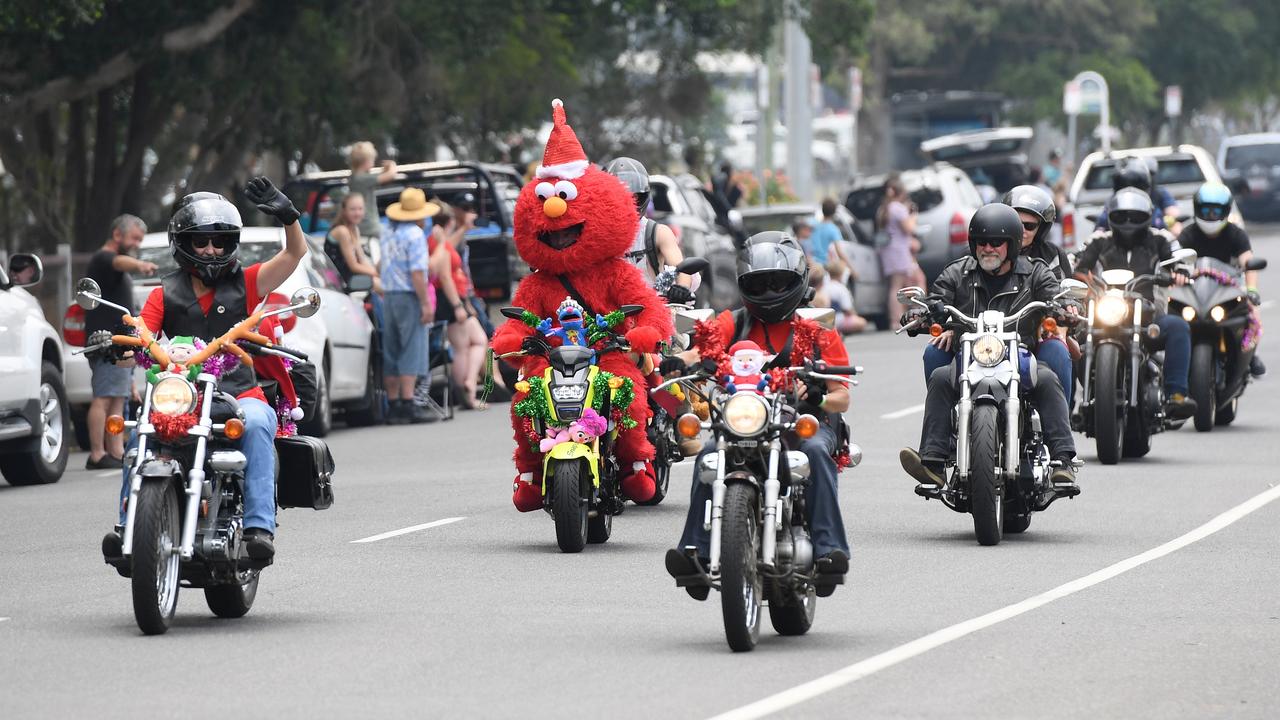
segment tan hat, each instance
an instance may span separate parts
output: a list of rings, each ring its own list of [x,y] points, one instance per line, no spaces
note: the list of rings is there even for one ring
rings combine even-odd
[[[392,204],[386,210],[387,217],[394,221],[403,222],[411,222],[421,220],[435,215],[440,212],[440,206],[427,200],[423,190],[413,187],[404,189],[400,196],[400,201]]]

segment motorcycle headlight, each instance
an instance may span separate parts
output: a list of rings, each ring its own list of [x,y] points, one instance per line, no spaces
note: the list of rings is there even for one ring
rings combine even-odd
[[[972,355],[974,360],[984,367],[991,367],[999,363],[1004,357],[1006,348],[1003,343],[993,335],[986,334],[979,337],[972,345]]]
[[[151,401],[153,410],[166,415],[181,415],[190,412],[194,409],[196,400],[196,391],[194,386],[184,378],[176,376],[168,376],[159,380],[153,388]]]
[[[1109,295],[1101,298],[1095,308],[1095,316],[1102,325],[1119,325],[1125,318],[1129,309],[1128,305],[1122,297]]]
[[[764,428],[768,419],[768,408],[764,399],[755,393],[746,392],[736,394],[728,400],[724,407],[723,414],[728,427],[734,434],[744,437],[749,437],[760,433]]]
[[[585,385],[580,384],[574,385],[555,386],[550,390],[554,401],[559,402],[577,402],[581,401],[585,398],[587,389]]]
[[[1220,322],[1226,317],[1226,311],[1220,304],[1211,308],[1210,315],[1214,322]]]
[[[1195,320],[1196,312],[1194,308],[1190,306],[1184,306],[1181,311],[1181,315],[1184,320],[1189,323]]]

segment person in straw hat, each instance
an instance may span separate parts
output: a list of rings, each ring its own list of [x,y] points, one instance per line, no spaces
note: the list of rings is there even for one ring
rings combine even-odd
[[[422,189],[409,187],[403,190],[398,201],[387,208],[386,214],[392,223],[391,232],[383,241],[381,256],[381,274],[384,293],[384,311],[383,350],[384,382],[390,405],[388,423],[395,424],[429,422],[432,416],[412,401],[416,378],[429,370],[424,326],[432,321],[434,313],[434,296],[429,286],[427,241],[425,230],[426,220],[441,211],[439,206],[427,200]]]

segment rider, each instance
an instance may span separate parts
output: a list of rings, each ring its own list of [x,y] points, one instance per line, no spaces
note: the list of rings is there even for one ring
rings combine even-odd
[[[1136,188],[1147,194],[1154,208],[1160,211],[1152,213],[1151,226],[1156,228],[1167,229],[1166,215],[1177,215],[1178,205],[1167,189],[1158,186],[1155,182],[1155,173],[1159,163],[1153,158],[1144,159],[1133,157],[1118,160],[1112,174],[1113,191],[1117,193],[1124,188]],[[1103,208],[1095,224],[1095,233],[1109,230],[1108,208]]]
[[[821,359],[832,365],[847,365],[850,359],[838,333],[824,329],[816,337],[820,358],[798,357],[793,352],[795,310],[809,298],[808,261],[798,242],[788,232],[768,231],[753,235],[739,253],[737,282],[746,310],[722,312],[715,321],[726,347],[740,340],[749,340],[779,356],[771,363],[775,367],[798,365],[806,360]],[[830,595],[848,570],[849,548],[838,503],[837,488],[837,467],[833,457],[838,444],[836,427],[842,413],[850,407],[848,387],[836,381],[808,387],[798,410],[812,413],[824,421],[814,437],[801,441],[799,449],[808,457],[812,481],[807,510],[819,575],[816,583],[818,596]],[[678,547],[667,551],[666,570],[676,578],[702,573],[709,564],[709,534],[703,525],[703,513],[707,500],[711,499],[711,484],[698,481],[702,468],[700,461],[695,463],[688,516]],[[699,600],[707,598],[708,587],[687,587],[689,593]],[[707,443],[699,457],[714,451],[713,444]],[[686,549],[698,558],[696,563]]]
[[[245,186],[245,195],[261,211],[278,219],[285,227],[285,247],[269,260],[242,268],[238,253],[242,220],[235,206],[219,194],[198,191],[179,200],[168,228],[170,249],[178,265],[149,296],[139,317],[157,337],[191,336],[206,339],[218,338],[244,319],[292,274],[307,253],[307,242],[298,222],[299,213],[289,199],[265,177],[252,178]],[[236,396],[246,424],[240,447],[246,456],[244,512],[244,535],[249,557],[262,561],[274,556],[275,466],[274,443],[278,416],[266,400],[253,366],[238,364],[220,377],[219,390]],[[108,562],[122,557],[122,537],[114,531],[103,538],[103,553]],[[126,467],[122,499],[127,496],[129,471]]]
[[[1129,269],[1136,275],[1155,274],[1159,262],[1171,259],[1177,241],[1165,230],[1151,227],[1153,207],[1149,195],[1135,188],[1125,188],[1116,193],[1109,205],[1112,229],[1096,234],[1090,244],[1075,257],[1075,274],[1085,280],[1099,263],[1103,270],[1115,269]],[[1191,343],[1189,324],[1181,317],[1163,312],[1159,306],[1155,321],[1161,332],[1152,343],[1165,349],[1164,368],[1165,391],[1167,395],[1166,412],[1172,419],[1185,419],[1195,414],[1196,402],[1188,396],[1188,374],[1190,365]],[[1154,284],[1147,283],[1141,286],[1148,301],[1154,300]],[[1183,273],[1173,273],[1176,284],[1186,284],[1187,278]]]
[[[1020,215],[1006,204],[994,203],[981,207],[971,219],[968,230],[970,254],[949,264],[935,281],[929,301],[952,305],[966,315],[975,316],[982,311],[997,310],[1012,315],[1032,301],[1052,302],[1061,285],[1044,262],[1019,256],[1024,229]],[[899,454],[903,468],[922,485],[943,486],[946,460],[950,457],[953,428],[953,411],[960,397],[952,357],[955,331],[948,330],[932,340],[925,354],[926,367],[930,367],[920,452],[906,447]],[[1034,364],[1037,375],[1028,390],[1040,412],[1045,440],[1052,458],[1061,462],[1050,477],[1055,488],[1068,491],[1076,489],[1072,463],[1075,453],[1065,394],[1054,369],[1070,362],[1065,346],[1059,342],[1035,342],[1039,319],[1034,317],[1024,320],[1019,328],[1027,347],[1034,347],[1038,362]]]
[[[651,185],[648,171],[642,163],[630,157],[617,157],[603,169],[621,180],[633,197],[640,221],[631,249],[623,257],[641,270],[650,285],[654,284],[658,276],[665,268],[677,266],[684,258],[678,241],[673,231],[665,225],[655,221],[646,215],[651,195]],[[667,300],[674,303],[687,303],[693,301],[693,292],[696,288],[696,276],[677,274],[674,282],[663,293]]]
[[[1229,189],[1221,183],[1208,182],[1202,185],[1196,192],[1193,198],[1194,224],[1187,226],[1178,237],[1179,244],[1183,247],[1195,250],[1199,257],[1212,257],[1224,263],[1243,268],[1253,257],[1250,240],[1245,230],[1227,219],[1232,209],[1233,198]],[[1261,320],[1257,308],[1261,301],[1257,288],[1257,271],[1249,270],[1244,273],[1245,284],[1251,306],[1251,312],[1261,329]],[[1250,370],[1255,377],[1260,377],[1267,371],[1258,354],[1254,353]]]

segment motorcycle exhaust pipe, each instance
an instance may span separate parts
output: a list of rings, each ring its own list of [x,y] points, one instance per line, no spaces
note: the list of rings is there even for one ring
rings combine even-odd
[[[770,451],[768,467],[768,473],[764,486],[764,515],[761,540],[761,560],[764,567],[773,568],[776,564],[776,535],[778,504],[780,485],[778,478],[778,469],[780,449],[780,441],[774,440],[770,445]]]

